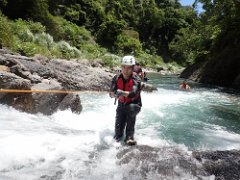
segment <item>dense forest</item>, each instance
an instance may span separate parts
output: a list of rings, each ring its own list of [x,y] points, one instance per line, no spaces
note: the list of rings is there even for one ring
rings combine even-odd
[[[196,0],[192,6],[182,7],[178,0],[57,0],[0,0],[0,20],[1,46],[7,47],[24,55],[31,56],[35,54],[41,54],[51,57],[61,57],[66,58],[85,57],[89,59],[100,58],[108,65],[113,65],[116,57],[126,54],[132,54],[136,56],[142,65],[146,66],[155,67],[164,63],[169,63],[185,66],[204,60],[218,50],[228,42],[235,43],[240,39],[240,2],[237,0]],[[199,14],[196,10],[198,3],[202,3],[204,11]]]

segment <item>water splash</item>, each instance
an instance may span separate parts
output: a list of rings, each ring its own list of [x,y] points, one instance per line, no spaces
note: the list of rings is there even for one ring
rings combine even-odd
[[[201,170],[201,166],[191,158],[191,149],[199,150],[230,149],[239,148],[240,140],[239,105],[239,97],[222,92],[217,89],[196,88],[191,92],[178,91],[176,83],[180,80],[171,78],[171,83],[154,80],[158,87],[158,91],[151,94],[142,93],[143,107],[136,121],[136,139],[139,146],[134,150],[113,141],[115,111],[116,107],[106,93],[86,93],[80,94],[84,109],[80,115],[72,114],[70,110],[60,111],[50,116],[39,114],[33,115],[20,112],[8,107],[0,105],[0,179],[34,180],[39,179],[114,179],[118,180],[123,179],[196,179],[200,176],[207,179],[214,179],[214,177],[205,175],[201,172],[194,172]],[[149,158],[141,159],[146,149],[142,151],[143,146],[148,146],[154,149],[148,152],[154,156],[154,151],[159,150],[154,162]],[[189,169],[189,165],[200,166],[195,169]],[[127,159],[129,163],[120,163]],[[167,166],[161,166],[160,162]],[[126,152],[120,156],[121,152]]]

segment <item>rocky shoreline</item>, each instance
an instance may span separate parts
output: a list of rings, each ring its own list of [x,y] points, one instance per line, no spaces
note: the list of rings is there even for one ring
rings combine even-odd
[[[14,54],[8,50],[4,49],[0,49],[0,89],[29,90],[58,90],[63,91],[63,93],[0,93],[0,103],[8,105],[25,112],[32,113],[42,113],[48,115],[52,114],[58,109],[62,110],[70,108],[73,112],[80,113],[82,108],[80,97],[76,94],[72,93],[64,93],[66,91],[73,90],[82,91],[86,90],[101,91],[107,91],[109,88],[111,79],[114,74],[108,69],[103,67],[99,61],[77,60],[71,60],[71,61],[60,59],[52,59],[50,60],[41,56],[36,56],[32,58],[27,57],[16,54]]]
[[[80,113],[82,109],[81,101],[78,93],[69,93],[69,91],[109,91],[112,78],[116,73],[112,70],[103,66],[100,60],[95,60],[91,61],[84,59],[73,59],[69,60],[61,59],[48,59],[45,57],[38,55],[31,58],[12,53],[12,52],[6,49],[0,49],[0,104],[5,104],[15,108],[15,109],[29,113],[42,113],[48,115],[50,115],[59,110],[71,109],[75,113]],[[150,92],[158,89],[148,84],[144,83],[143,90]],[[15,90],[15,93],[6,92],[2,92],[1,90]],[[16,90],[27,90],[31,92],[16,92]],[[47,93],[42,92],[43,89]]]
[[[239,52],[240,42],[239,42],[234,45],[235,44],[228,45],[221,50],[221,51],[213,53],[213,55],[207,58],[199,60],[200,61],[188,67],[181,73],[180,77],[183,78],[190,79],[194,81],[206,84],[219,85],[217,86],[231,87],[239,90],[240,88],[240,54]]]

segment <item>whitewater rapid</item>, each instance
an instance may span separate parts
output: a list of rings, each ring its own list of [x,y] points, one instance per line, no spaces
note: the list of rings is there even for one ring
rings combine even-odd
[[[51,116],[46,116],[39,114],[34,115],[21,112],[9,107],[0,104],[0,179],[13,180],[62,179],[66,180],[73,179],[113,179],[117,180],[124,179],[140,179],[136,174],[131,175],[131,170],[137,167],[132,164],[118,165],[119,160],[116,156],[120,149],[129,147],[118,144],[113,141],[115,111],[114,100],[110,98],[106,92],[97,92],[95,93],[84,93],[80,94],[83,107],[83,112],[80,114],[74,114],[69,110],[56,112]],[[180,91],[176,88],[169,88],[163,87],[159,82],[158,92],[142,94],[143,107],[137,118],[135,137],[139,145],[146,145],[159,148],[176,147],[189,157],[192,150],[227,150],[240,148],[240,123],[237,121],[240,116],[238,111],[240,106],[238,96],[220,92],[215,89],[208,90],[205,88],[196,89],[191,92]],[[179,171],[179,176],[177,179],[197,179],[194,176],[183,171]],[[161,178],[153,172],[149,174],[148,179],[161,179]],[[166,175],[163,179],[176,179],[176,177]],[[167,154],[163,154],[161,158],[166,158]]]

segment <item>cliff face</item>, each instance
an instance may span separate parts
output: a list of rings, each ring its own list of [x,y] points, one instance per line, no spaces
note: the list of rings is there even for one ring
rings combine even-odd
[[[204,62],[199,62],[192,65],[184,70],[180,76],[181,77],[190,79],[198,82],[217,85],[238,88],[236,89],[240,89],[240,33],[236,33],[235,36],[227,37],[223,40],[219,41],[215,48],[211,53],[207,60]]]

